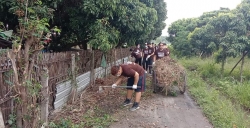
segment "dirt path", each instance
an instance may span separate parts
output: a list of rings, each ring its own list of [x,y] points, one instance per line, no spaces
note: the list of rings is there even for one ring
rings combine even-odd
[[[148,99],[149,100],[144,100],[141,102],[140,109],[134,112],[129,111],[130,106],[123,109],[123,112],[120,112],[114,116],[116,117],[120,117],[117,121],[110,126],[110,128],[211,128],[213,127],[203,115],[200,109],[196,104],[189,96],[186,92],[184,95],[180,95],[179,93],[177,97],[166,96],[168,97],[158,94],[153,94],[152,98]]]

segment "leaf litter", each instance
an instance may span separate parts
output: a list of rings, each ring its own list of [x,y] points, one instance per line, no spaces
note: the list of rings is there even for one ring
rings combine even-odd
[[[57,124],[63,119],[69,120],[73,123],[76,124],[87,123],[87,119],[85,118],[92,117],[104,117],[108,115],[116,115],[116,117],[111,120],[115,122],[119,121],[119,112],[124,112],[122,107],[121,107],[123,102],[125,99],[126,89],[118,88],[114,89],[110,88],[103,88],[102,94],[98,92],[99,88],[99,86],[110,86],[114,83],[117,78],[113,76],[108,76],[105,78],[97,78],[95,81],[95,85],[89,86],[80,94],[77,96],[77,100],[74,103],[66,105],[59,110],[51,113],[49,118],[50,122],[53,122]],[[125,84],[127,79],[125,77],[120,84]],[[94,123],[92,126],[90,123],[89,127],[94,127]],[[152,95],[147,95],[148,98]]]

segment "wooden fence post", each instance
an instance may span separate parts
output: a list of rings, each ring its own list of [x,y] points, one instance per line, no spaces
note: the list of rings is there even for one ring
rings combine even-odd
[[[95,71],[94,67],[95,69],[94,65],[95,67],[94,61],[95,59],[94,50],[92,50],[92,54],[91,63],[91,67],[90,80],[90,84],[92,88],[95,80]]]
[[[71,86],[71,92],[69,97],[70,97],[68,101],[70,103],[74,103],[76,95],[77,95],[77,89],[76,74],[76,70],[74,69],[76,69],[75,54],[71,54],[71,63],[72,61],[71,68],[71,76],[72,74],[71,79],[71,84],[72,88]]]
[[[45,126],[49,125],[48,124],[48,120],[49,110],[48,111],[49,103],[49,93],[48,80],[49,82],[48,70],[47,68],[43,68],[41,79],[42,89],[42,95],[44,98],[45,99],[41,101],[41,120],[43,121]]]
[[[73,87],[74,87],[78,86],[76,84],[76,70],[75,72],[76,67],[75,56],[75,54],[71,54],[72,66],[71,65],[72,71],[72,83]]]
[[[117,56],[116,49],[114,49],[115,53],[114,61],[114,65],[117,65]]]
[[[107,57],[108,53],[106,51],[106,56],[104,56],[104,57],[106,61],[106,65],[104,69],[105,73],[104,71],[105,76],[104,74],[105,79],[107,76],[107,66],[108,68]],[[105,55],[105,54],[104,53],[104,55]]]
[[[1,106],[0,108],[0,128],[4,128],[5,126],[2,114]]]

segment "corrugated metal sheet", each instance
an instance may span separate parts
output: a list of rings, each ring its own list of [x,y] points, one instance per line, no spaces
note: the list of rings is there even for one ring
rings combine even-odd
[[[71,83],[71,81],[66,81],[66,82],[58,84],[57,87],[57,91],[56,98],[54,104],[55,109],[61,108],[67,101],[72,88]],[[77,86],[78,86],[77,90],[78,92],[82,91],[89,85],[90,79],[90,71],[77,77],[76,78]],[[95,78],[100,78],[104,76],[105,74],[105,68],[100,67],[95,69]],[[117,60],[116,64],[120,64],[124,62],[124,63],[128,61],[128,57],[126,57],[126,58],[118,60]],[[106,75],[110,74],[111,66],[111,64],[107,64],[106,71],[107,74]]]
[[[67,101],[72,88],[71,83],[71,81],[67,81],[67,82],[62,83],[58,85],[57,86],[57,91],[56,98],[54,104],[55,109],[57,109],[63,106]],[[90,72],[88,72],[86,73],[81,75],[76,78],[78,88],[77,89],[78,92],[84,90],[86,88],[90,81]]]
[[[81,75],[76,78],[78,88],[77,89],[78,92],[83,90],[89,85],[90,79],[90,71],[86,73]]]

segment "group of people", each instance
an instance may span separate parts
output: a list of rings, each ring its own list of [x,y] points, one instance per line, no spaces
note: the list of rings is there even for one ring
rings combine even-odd
[[[140,44],[136,44],[136,48],[132,49],[131,52],[131,57],[132,57],[136,58],[134,62],[129,62],[125,64],[118,65],[111,68],[111,73],[113,76],[117,76],[118,78],[114,84],[113,83],[112,88],[115,88],[120,84],[124,77],[128,77],[127,84],[127,92],[125,100],[123,104],[123,106],[127,106],[133,103],[131,101],[133,93],[135,90],[135,97],[133,105],[131,109],[129,110],[134,111],[140,108],[139,105],[142,93],[143,92],[145,91],[146,78],[146,74],[149,68],[149,72],[151,75],[152,71],[152,66],[155,62],[157,60],[164,57],[165,56],[169,56],[170,52],[165,43],[159,43],[157,47],[152,43],[146,43],[144,50],[140,48]]]
[[[145,43],[145,48],[143,49],[140,48],[140,44],[137,44],[135,49],[132,50],[131,57],[134,57],[135,59],[135,63],[136,63],[143,67],[146,72],[146,74],[149,69],[149,74],[153,73],[152,72],[151,68],[155,61],[166,56],[169,56],[170,52],[168,48],[167,47],[166,43],[162,43],[160,42],[157,47],[154,43]]]

